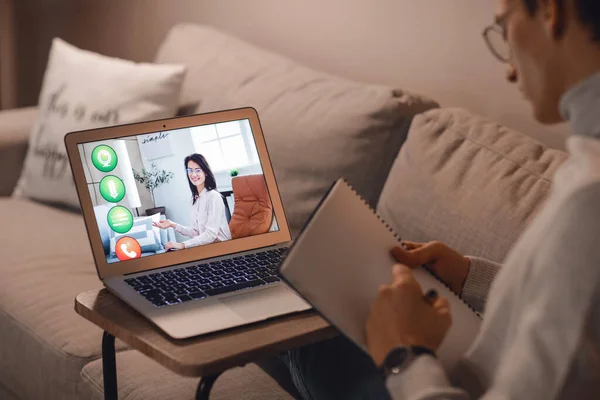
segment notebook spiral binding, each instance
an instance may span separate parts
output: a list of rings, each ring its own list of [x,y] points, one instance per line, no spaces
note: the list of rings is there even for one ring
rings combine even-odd
[[[379,220],[394,236],[401,245],[403,247],[400,236],[396,232],[377,212],[364,198],[354,187],[346,178],[342,178],[343,181],[354,193],[371,211]],[[477,311],[469,304],[463,299],[459,296],[450,288],[448,284],[441,279],[432,271],[424,266],[424,270],[426,271],[444,286],[458,299],[466,306],[476,315],[481,318],[481,314]]]

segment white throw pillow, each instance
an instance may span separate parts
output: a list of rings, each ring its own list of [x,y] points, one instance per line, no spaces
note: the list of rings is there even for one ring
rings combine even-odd
[[[74,47],[57,38],[53,42],[39,100],[39,115],[30,137],[28,152],[20,178],[14,193],[15,197],[26,197],[46,202],[79,207],[79,201],[75,190],[63,140],[66,132],[138,122],[175,116],[178,106],[181,89],[187,67],[180,65],[163,65],[139,63],[104,56]]]

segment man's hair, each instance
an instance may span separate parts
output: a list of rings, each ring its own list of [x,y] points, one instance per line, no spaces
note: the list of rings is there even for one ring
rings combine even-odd
[[[595,41],[600,42],[600,1],[596,0],[574,0],[575,5],[579,19],[582,23],[590,28],[592,32],[592,40]],[[535,15],[538,5],[539,0],[523,0],[527,9],[531,15]],[[565,0],[556,0],[560,8],[560,12],[564,15],[564,6]],[[559,26],[559,30],[558,34],[561,35],[564,28],[564,20]]]

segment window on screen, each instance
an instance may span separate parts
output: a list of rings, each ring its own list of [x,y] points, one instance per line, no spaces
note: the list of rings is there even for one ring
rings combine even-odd
[[[191,128],[191,133],[196,151],[203,153],[215,173],[225,171],[247,167],[256,166],[259,164],[259,159],[252,135],[248,120],[243,120],[239,121],[233,121]]]

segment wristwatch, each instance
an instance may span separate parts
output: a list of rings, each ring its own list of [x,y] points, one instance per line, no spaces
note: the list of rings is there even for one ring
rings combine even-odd
[[[398,374],[408,368],[412,362],[420,355],[427,354],[436,357],[435,352],[428,348],[423,346],[406,346],[404,347],[397,347],[390,351],[384,360],[382,367],[383,373],[386,378],[391,375]]]

